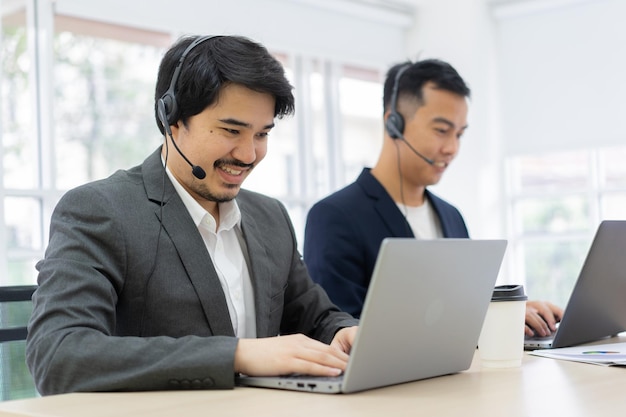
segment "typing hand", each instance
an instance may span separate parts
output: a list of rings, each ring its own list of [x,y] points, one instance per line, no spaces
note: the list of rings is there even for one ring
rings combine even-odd
[[[556,323],[560,321],[563,315],[563,309],[547,301],[528,301],[526,305],[526,309],[525,322],[526,320],[525,333],[529,336],[539,336],[544,337],[549,335],[556,330]]]
[[[358,326],[349,327],[340,329],[335,335],[330,345],[348,354],[350,353],[358,328]]]
[[[255,339],[240,339],[236,348],[234,361],[235,371],[247,375],[261,376],[280,375],[296,373],[325,376],[336,376],[342,373],[347,365],[349,355],[337,347],[325,344],[301,334]]]

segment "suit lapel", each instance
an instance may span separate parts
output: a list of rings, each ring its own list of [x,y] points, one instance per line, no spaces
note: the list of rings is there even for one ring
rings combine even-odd
[[[145,187],[149,199],[155,203],[155,215],[160,219],[163,229],[170,238],[177,252],[190,280],[196,291],[213,335],[223,335],[234,336],[227,304],[219,279],[202,239],[186,208],[176,192],[168,177],[165,175],[165,190],[163,190],[163,167],[161,161],[159,149],[148,158],[143,165]],[[160,206],[163,199],[163,207]]]
[[[238,197],[237,201],[242,215],[242,230],[243,238],[247,247],[249,263],[249,272],[254,290],[255,309],[256,317],[256,328],[258,337],[265,337],[269,335],[269,327],[270,305],[269,301],[274,294],[271,294],[271,278],[269,265],[266,261],[267,257],[266,250],[261,233],[258,228],[253,216],[249,211],[244,199]]]
[[[388,228],[392,236],[397,237],[414,237],[413,233],[405,218],[396,204],[381,184],[374,178],[369,169],[365,168],[357,180],[357,184],[358,182],[367,196],[374,201],[374,207],[382,221]]]

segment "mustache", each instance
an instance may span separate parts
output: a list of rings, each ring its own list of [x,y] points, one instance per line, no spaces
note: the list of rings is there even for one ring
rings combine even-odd
[[[214,166],[215,168],[226,165],[236,166],[241,168],[248,169],[252,169],[255,165],[255,163],[245,163],[239,160],[233,159],[219,159],[214,162]]]

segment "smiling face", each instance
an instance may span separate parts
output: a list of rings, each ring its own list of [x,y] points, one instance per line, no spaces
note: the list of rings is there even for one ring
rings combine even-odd
[[[466,129],[468,108],[466,98],[446,90],[438,89],[431,83],[424,85],[423,92],[423,104],[418,107],[411,107],[410,103],[405,104],[406,109],[403,113],[409,115],[407,119],[404,134],[407,141],[418,151],[435,162],[432,166],[411,151],[408,146],[400,141],[396,144],[400,147],[400,157],[402,174],[409,186],[422,187],[438,183],[446,169],[459,151],[460,139]]]
[[[271,94],[256,92],[238,84],[228,84],[221,91],[215,104],[207,108],[197,115],[190,117],[186,125],[179,121],[177,125],[172,126],[172,134],[177,145],[192,163],[203,168],[207,176],[201,180],[193,176],[190,165],[175,151],[171,152],[168,158],[168,167],[179,182],[206,210],[213,214],[217,213],[217,203],[233,200],[237,195],[243,182],[250,172],[266,156],[268,135],[274,124],[275,100]]]
[[[445,90],[436,88],[434,84],[426,83],[422,90],[422,99],[398,97],[398,111],[404,116],[405,124],[403,136],[407,143],[400,139],[393,139],[387,132],[379,158],[371,171],[372,175],[383,185],[394,201],[411,206],[419,206],[423,204],[425,187],[439,182],[447,168],[459,151],[460,139],[467,126],[468,103],[464,96]],[[410,147],[433,162],[433,165],[427,162],[413,151]],[[389,117],[389,110],[385,116]]]

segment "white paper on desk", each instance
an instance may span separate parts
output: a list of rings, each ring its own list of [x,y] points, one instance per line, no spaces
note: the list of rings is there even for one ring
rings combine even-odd
[[[605,366],[622,366],[626,367],[626,343],[615,343],[611,344],[591,345],[573,347],[538,350],[531,351],[530,354],[549,358],[581,362]]]

